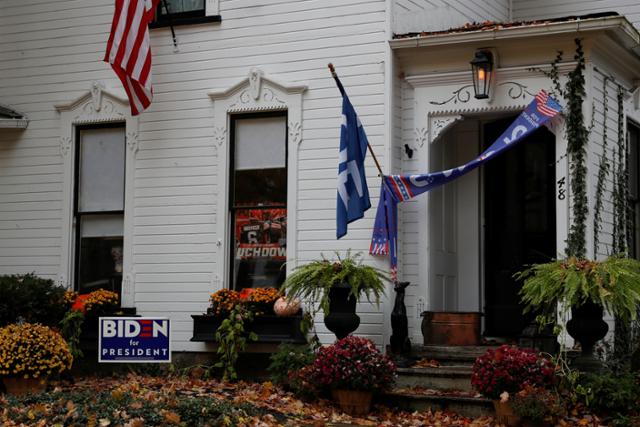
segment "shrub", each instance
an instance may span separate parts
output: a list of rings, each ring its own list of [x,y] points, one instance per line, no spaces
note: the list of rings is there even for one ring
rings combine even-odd
[[[73,358],[66,343],[61,335],[44,325],[25,323],[23,324],[13,324],[0,329],[0,375],[12,377],[17,376],[27,378],[42,378],[71,368]]]
[[[512,346],[504,345],[496,349],[490,349],[482,356],[476,359],[473,368],[471,381],[474,388],[482,394],[492,399],[498,399],[501,393],[506,392],[512,394],[517,392],[527,385],[544,387],[553,383],[555,369],[551,361],[538,355],[532,349],[522,349]]]
[[[519,417],[535,421],[542,421],[550,418],[561,417],[565,414],[565,410],[562,404],[560,397],[554,392],[539,387],[525,386],[526,387],[514,395],[510,400],[514,413]]]
[[[304,367],[313,363],[315,355],[311,348],[308,344],[300,345],[295,345],[284,343],[278,346],[278,351],[270,356],[271,363],[268,368],[271,377],[274,382],[281,385],[289,385],[289,374]]]
[[[623,414],[628,414],[637,409],[640,402],[640,390],[639,377],[631,373],[627,373],[615,374],[611,372],[603,371],[605,372],[581,374],[577,382],[587,391],[584,394],[584,404],[598,414],[608,415]]]
[[[0,327],[20,321],[39,323],[50,326],[56,326],[63,316],[67,308],[64,299],[65,289],[54,284],[53,280],[40,278],[31,273],[23,275],[10,275],[0,276]]]
[[[378,351],[373,342],[367,339],[353,336],[347,336],[332,345],[320,348],[310,371],[310,379],[319,386],[328,389],[336,389],[357,390],[378,392],[389,389],[394,383],[396,367],[392,360]]]

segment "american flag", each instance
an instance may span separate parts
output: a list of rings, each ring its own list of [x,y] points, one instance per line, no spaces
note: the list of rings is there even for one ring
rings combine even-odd
[[[542,114],[548,117],[553,117],[561,111],[560,105],[552,98],[549,95],[546,91],[540,90],[536,96],[537,106],[537,110]]]
[[[150,105],[152,99],[151,56],[148,25],[153,19],[155,10],[159,0],[115,0],[115,10],[105,56],[104,61],[109,63],[121,81],[129,99],[132,115],[138,115]]]

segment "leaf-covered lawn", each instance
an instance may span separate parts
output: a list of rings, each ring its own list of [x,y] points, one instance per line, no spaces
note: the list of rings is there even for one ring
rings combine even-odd
[[[254,426],[259,427],[282,426],[342,426],[347,425],[380,427],[395,426],[460,426],[479,427],[496,425],[492,417],[471,419],[447,412],[407,412],[393,410],[384,406],[375,406],[370,414],[363,418],[354,418],[343,413],[328,400],[320,399],[310,402],[301,401],[293,395],[269,383],[226,383],[215,380],[194,379],[182,376],[160,377],[131,375],[124,377],[82,379],[72,384],[62,382],[51,384],[51,390],[42,394],[17,398],[9,395],[0,395],[0,425],[8,427],[17,426],[59,427],[64,426],[114,426],[132,427],[155,426]],[[560,426],[600,426],[599,418],[574,413],[569,419],[559,422]]]
[[[485,417],[474,420],[443,412],[419,412],[411,413],[391,410],[383,406],[376,406],[370,415],[364,418],[353,418],[342,413],[328,401],[320,399],[311,403],[302,401],[270,383],[224,383],[214,380],[193,379],[185,377],[152,377],[132,375],[126,377],[85,379],[74,384],[54,383],[51,391],[39,395],[17,398],[5,395],[0,396],[0,423],[4,426],[125,426],[129,427],[182,425],[187,426],[321,426],[336,424],[349,424],[367,426],[493,426],[493,418]]]

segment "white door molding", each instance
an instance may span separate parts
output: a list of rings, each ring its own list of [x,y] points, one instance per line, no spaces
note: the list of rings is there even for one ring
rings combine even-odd
[[[414,89],[415,106],[414,111],[414,127],[422,131],[420,135],[421,142],[428,141],[427,150],[418,150],[419,169],[423,172],[429,171],[431,143],[443,137],[448,130],[465,117],[497,116],[504,113],[516,113],[522,111],[533,99],[540,89],[550,90],[552,82],[538,71],[533,71],[529,66],[497,69],[490,100],[478,100],[474,98],[470,72],[454,72],[408,76],[406,80]],[[419,277],[419,287],[416,296],[425,298],[426,305],[429,306],[431,268],[429,264],[431,256],[430,239],[428,225],[429,197],[422,196],[418,202],[419,223],[425,225],[419,227],[419,237],[418,254],[420,266]],[[560,242],[566,239],[566,223],[562,220],[568,216],[568,201],[556,199],[557,231],[556,241],[560,249]],[[561,136],[556,139],[556,152],[559,156],[566,147],[566,140]],[[559,161],[556,173],[561,174],[565,167]],[[562,71],[570,65],[562,65]],[[425,136],[424,129],[429,130]],[[482,290],[480,296],[483,300]]]

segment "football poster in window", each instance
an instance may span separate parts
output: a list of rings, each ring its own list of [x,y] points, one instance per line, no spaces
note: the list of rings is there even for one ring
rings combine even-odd
[[[278,286],[282,275],[281,267],[286,260],[286,239],[287,225],[286,208],[264,208],[262,209],[240,209],[236,211],[235,226],[235,240],[236,244],[234,260],[235,268],[235,284],[237,289],[244,287],[255,287]]]

